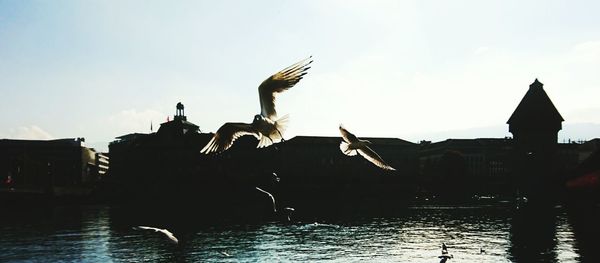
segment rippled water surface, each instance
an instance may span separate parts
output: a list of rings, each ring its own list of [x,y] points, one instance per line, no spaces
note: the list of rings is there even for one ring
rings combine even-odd
[[[531,219],[532,215],[519,215],[510,209],[492,208],[427,207],[408,208],[397,216],[382,218],[372,217],[338,220],[319,220],[246,224],[189,227],[172,229],[181,242],[177,245],[171,244],[165,237],[153,232],[134,230],[131,226],[118,224],[111,220],[111,207],[90,207],[66,206],[47,208],[43,211],[14,216],[3,216],[0,232],[0,262],[229,262],[439,262],[440,246],[444,241],[455,258],[447,262],[586,262],[581,254],[586,252],[577,238],[566,212],[558,209],[543,220]]]

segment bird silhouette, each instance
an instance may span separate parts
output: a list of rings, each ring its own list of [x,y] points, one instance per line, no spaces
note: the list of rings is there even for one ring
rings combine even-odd
[[[285,213],[287,221],[290,222],[291,220],[291,215],[295,210],[294,208],[290,207],[284,207],[283,209]]]
[[[453,258],[453,256],[452,254],[448,254],[447,247],[445,243],[442,243],[442,248],[441,255],[437,257],[440,258],[440,263],[444,263],[448,260]]]
[[[147,230],[152,230],[156,232],[159,232],[165,235],[172,243],[177,244],[178,244],[179,241],[178,240],[171,232],[165,229],[155,228],[156,227],[140,226],[136,226],[138,227],[134,227],[134,229]]]
[[[230,122],[226,123],[221,126],[202,150],[201,153],[222,152],[230,148],[233,144],[235,140],[244,135],[251,135],[257,138],[259,141],[257,148],[267,147],[273,144],[284,140],[283,135],[289,119],[288,115],[278,118],[275,106],[275,95],[289,89],[299,82],[307,72],[309,65],[313,62],[312,56],[288,67],[274,74],[262,82],[258,88],[261,110],[260,114],[255,115],[252,123],[240,123]]]
[[[340,149],[345,155],[352,156],[359,154],[372,163],[381,168],[387,170],[396,170],[389,165],[375,152],[368,146],[371,142],[367,140],[358,139],[355,135],[351,133],[342,126],[344,125],[340,125],[339,129],[342,136],[343,140],[340,144]]]
[[[443,263],[448,262],[446,261],[453,258],[453,255],[441,255],[443,256],[439,256],[437,257],[441,259],[440,262],[441,263]]]
[[[258,187],[255,187],[255,189],[265,194],[270,197],[271,201],[272,201],[273,211],[274,212],[276,213],[277,212],[275,199],[274,198],[272,194]]]

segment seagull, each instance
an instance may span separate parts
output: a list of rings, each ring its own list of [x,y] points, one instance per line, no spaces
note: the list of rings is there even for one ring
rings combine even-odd
[[[448,259],[452,259],[453,257],[453,255],[452,254],[448,254],[447,247],[445,243],[442,243],[442,248],[441,255],[437,257],[441,259],[440,263],[445,263]]]
[[[177,244],[178,244],[178,239],[169,231],[165,229],[161,229],[153,227],[143,226],[136,226],[138,227],[134,227],[134,229],[151,230],[156,231],[154,232],[159,232],[165,235],[172,243]]]
[[[290,220],[291,222],[291,215],[295,210],[294,208],[290,207],[286,207],[282,209],[285,211],[287,218],[288,223]]]
[[[361,140],[347,130],[340,123],[339,129],[341,133],[343,140],[340,145],[340,149],[345,155],[352,156],[359,154],[372,163],[381,168],[387,170],[394,170],[396,169],[385,163],[385,161],[381,157],[368,146],[371,142],[367,140]]]
[[[272,175],[272,179],[273,183],[279,183],[280,181],[281,180],[275,172],[273,172]]]
[[[220,153],[230,148],[235,140],[244,135],[251,135],[255,137],[259,140],[257,148],[263,148],[284,140],[282,133],[285,131],[289,119],[287,114],[279,119],[275,108],[275,95],[289,89],[299,82],[307,72],[309,66],[313,61],[312,56],[294,64],[274,74],[262,82],[258,88],[259,97],[261,108],[261,113],[254,116],[253,123],[241,123],[229,122],[222,125],[213,136],[201,152],[207,154],[214,152]]]
[[[441,259],[440,262],[440,263],[444,263],[447,262],[448,259],[452,259],[453,257],[453,255],[444,254],[440,256],[437,257]]]
[[[266,191],[258,187],[254,187],[257,188],[255,189],[267,195],[271,198],[273,206],[273,211],[276,213],[277,212],[275,200],[273,196],[273,195]]]

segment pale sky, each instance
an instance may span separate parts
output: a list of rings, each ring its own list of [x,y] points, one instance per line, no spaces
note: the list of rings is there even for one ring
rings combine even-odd
[[[277,108],[280,115],[290,114],[291,122],[285,137],[289,139],[296,135],[339,136],[337,126],[342,123],[359,137],[395,137],[413,141],[451,138],[499,137],[510,136],[506,122],[534,79],[538,78],[565,120],[559,138],[590,139],[600,136],[600,1],[226,1],[0,1],[0,138],[42,139],[84,137],[89,144],[102,149],[117,136],[135,132],[150,132],[150,122],[156,128],[175,112],[175,104],[180,101],[185,105],[188,120],[198,125],[203,132],[214,132],[225,122],[249,122],[260,111],[257,87],[268,76],[297,61],[312,55],[314,59],[313,67],[299,84],[278,96]]]

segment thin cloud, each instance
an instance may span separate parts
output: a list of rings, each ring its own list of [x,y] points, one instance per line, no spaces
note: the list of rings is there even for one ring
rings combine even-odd
[[[9,139],[13,139],[34,140],[50,140],[55,138],[49,133],[38,126],[34,125],[29,126],[21,126],[10,130],[6,136],[2,135],[2,137],[5,137]]]

